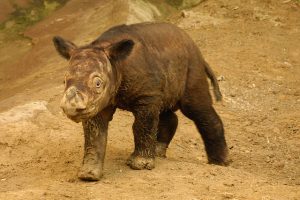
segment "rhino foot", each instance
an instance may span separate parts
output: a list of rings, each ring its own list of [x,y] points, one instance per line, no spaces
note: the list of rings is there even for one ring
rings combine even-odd
[[[126,163],[129,166],[133,169],[137,170],[146,169],[150,170],[154,168],[155,166],[154,162],[154,158],[148,157],[144,158],[146,157],[131,155],[128,159]]]
[[[155,152],[157,157],[166,158],[167,145],[164,143],[159,143],[159,141],[156,145],[156,149]]]
[[[98,164],[84,164],[78,174],[79,179],[86,181],[96,181],[100,180],[100,179],[103,175],[103,171],[100,165]]]

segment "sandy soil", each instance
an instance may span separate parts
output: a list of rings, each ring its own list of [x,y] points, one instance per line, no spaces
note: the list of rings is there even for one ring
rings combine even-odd
[[[51,36],[60,34],[82,44],[92,40],[111,24],[122,22],[123,11],[130,9],[126,5],[110,3],[106,1],[85,1],[73,0],[49,17],[26,31],[26,35],[33,38],[33,45],[30,51],[16,53],[19,46],[14,43],[0,49],[7,57],[1,60],[0,73],[0,200],[17,199],[143,199],[188,199],[192,200],[213,199],[226,199],[293,200],[300,199],[300,40],[300,5],[294,1],[257,0],[245,1],[210,0],[184,12],[184,17],[173,16],[170,21],[185,29],[197,43],[208,61],[217,73],[224,98],[223,103],[216,103],[215,107],[223,119],[232,162],[229,167],[221,167],[207,164],[202,142],[192,122],[179,113],[179,126],[174,139],[169,148],[166,159],[156,159],[156,169],[138,171],[132,170],[125,165],[125,161],[133,149],[133,140],[131,129],[133,118],[129,112],[117,111],[110,126],[104,178],[98,182],[83,182],[77,179],[77,175],[83,154],[83,136],[81,125],[73,123],[64,117],[58,106],[63,88],[62,80],[64,67],[67,63],[57,56],[51,45]]]

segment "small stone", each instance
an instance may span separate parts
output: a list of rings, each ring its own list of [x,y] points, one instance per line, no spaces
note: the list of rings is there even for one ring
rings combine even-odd
[[[108,180],[103,180],[102,182],[105,184],[111,184],[112,182]]]
[[[278,67],[286,69],[288,69],[292,67],[292,64],[286,61],[282,62],[278,62]]]
[[[284,61],[286,62],[283,62],[284,65],[288,67],[292,67],[292,64],[288,62]]]
[[[73,183],[77,180],[75,178],[71,178],[67,180],[67,182],[72,183]]]
[[[285,4],[288,3],[292,0],[286,0],[281,3]]]
[[[275,95],[279,93],[281,91],[277,90],[272,90],[272,94],[276,94]]]
[[[255,85],[254,83],[248,86],[250,88],[255,88],[256,87],[256,83]]]
[[[210,172],[210,175],[214,176],[218,175],[214,172]]]
[[[184,19],[185,18],[189,17],[189,13],[187,11],[183,10],[181,13],[181,15]]]
[[[234,185],[234,183],[223,183],[224,186],[233,187]]]
[[[63,18],[58,18],[54,21],[58,22],[63,21]]]
[[[225,81],[225,77],[222,75],[221,75],[216,79],[219,81]]]
[[[285,162],[279,162],[275,164],[275,167],[278,169],[283,169],[285,166]]]
[[[72,198],[72,196],[65,194],[62,195],[67,198]]]
[[[230,199],[234,197],[235,196],[231,193],[225,192],[224,194],[223,192],[223,197],[226,199]]]

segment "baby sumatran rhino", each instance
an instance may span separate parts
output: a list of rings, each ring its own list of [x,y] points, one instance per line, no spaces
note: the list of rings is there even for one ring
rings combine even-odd
[[[60,55],[69,60],[69,64],[65,78],[65,89],[61,105],[64,112],[70,119],[76,122],[82,122],[85,138],[83,165],[79,173],[79,178],[83,180],[99,180],[103,173],[103,165],[106,148],[108,124],[112,120],[114,112],[118,108],[132,112],[134,116],[133,130],[135,147],[127,162],[132,169],[153,169],[155,156],[165,157],[167,148],[175,133],[178,121],[175,111],[180,109],[183,114],[194,122],[203,139],[209,163],[221,165],[226,165],[227,149],[222,122],[213,107],[207,77],[211,80],[214,87],[214,92],[217,100],[221,100],[221,94],[215,77],[210,67],[205,61],[196,45],[188,35],[182,30],[173,25],[165,23],[140,23],[140,24],[116,26],[106,31],[97,39],[86,46],[78,47],[74,44],[59,37],[54,37],[53,42]]]

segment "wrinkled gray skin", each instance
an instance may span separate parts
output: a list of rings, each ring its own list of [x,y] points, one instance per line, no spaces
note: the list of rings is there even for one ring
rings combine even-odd
[[[212,101],[209,91],[207,77],[211,79],[217,100],[222,99],[218,84],[212,70],[202,57],[196,45],[185,32],[173,25],[165,23],[142,23],[128,26],[124,25],[114,27],[106,31],[97,39],[90,44],[79,48],[74,44],[59,37],[53,37],[54,44],[60,55],[69,60],[69,64],[65,79],[65,91],[61,103],[61,107],[66,115],[75,122],[82,122],[85,138],[85,150],[83,164],[79,176],[82,180],[99,180],[103,173],[103,166],[106,146],[108,125],[117,107],[132,112],[135,118],[133,129],[135,149],[126,163],[133,169],[153,169],[155,156],[165,157],[167,148],[175,133],[178,121],[175,111],[179,108],[184,115],[193,120],[203,139],[209,163],[227,165],[227,149],[222,122],[212,106]]]

